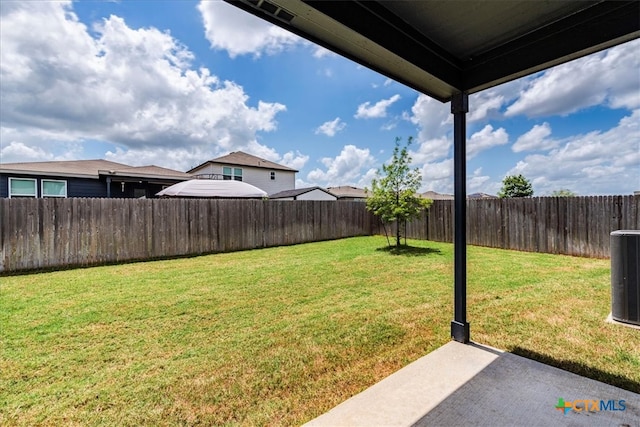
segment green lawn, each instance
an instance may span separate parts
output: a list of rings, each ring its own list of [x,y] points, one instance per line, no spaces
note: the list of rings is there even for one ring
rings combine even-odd
[[[296,425],[311,419],[419,357],[448,342],[452,315],[453,247],[449,244],[409,241],[416,249],[395,255],[386,250],[384,237],[364,237],[335,241],[190,258],[5,277],[0,277],[0,425]],[[469,317],[472,340],[525,355],[640,393],[640,331],[603,322],[610,310],[610,261],[469,247]]]

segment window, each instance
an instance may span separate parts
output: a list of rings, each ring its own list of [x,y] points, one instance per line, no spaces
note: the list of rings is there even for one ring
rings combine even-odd
[[[276,176],[276,172],[275,171],[271,171],[270,174],[270,178],[271,180],[275,180]]]
[[[242,181],[242,169],[240,168],[223,167],[223,179],[226,180],[231,180]]]
[[[9,178],[9,198],[14,197],[37,197],[36,188],[36,179],[18,178]]]
[[[57,180],[43,179],[41,182],[42,187],[41,191],[42,197],[67,197],[67,182],[63,180]]]

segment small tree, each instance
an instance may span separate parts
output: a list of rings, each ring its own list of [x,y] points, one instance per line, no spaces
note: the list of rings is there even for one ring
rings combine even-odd
[[[533,195],[533,191],[532,186],[529,180],[520,174],[518,175],[513,175],[505,177],[503,181],[502,180],[503,185],[498,195],[501,198],[529,197]]]
[[[408,147],[412,142],[412,137],[409,137],[407,143],[404,147],[400,147],[401,138],[396,138],[391,164],[382,164],[382,170],[376,171],[376,177],[371,184],[371,190],[367,189],[367,209],[375,215],[379,217],[383,225],[396,221],[396,246],[400,248],[400,225],[405,222],[418,216],[423,209],[427,209],[431,204],[431,200],[423,198],[416,194],[421,184],[421,176],[418,169],[410,169],[411,158],[408,153]]]
[[[556,190],[552,192],[551,196],[554,197],[575,197],[576,193],[568,189],[559,189],[561,190]]]

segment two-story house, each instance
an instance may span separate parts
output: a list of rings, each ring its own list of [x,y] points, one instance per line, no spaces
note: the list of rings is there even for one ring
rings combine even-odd
[[[240,151],[236,151],[224,156],[213,159],[199,165],[187,172],[188,174],[203,178],[215,179],[234,180],[246,182],[270,194],[274,194],[282,191],[295,189],[295,174],[299,171]]]

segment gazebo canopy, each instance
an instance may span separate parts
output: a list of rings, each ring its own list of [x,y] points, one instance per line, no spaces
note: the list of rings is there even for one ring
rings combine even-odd
[[[351,0],[326,1],[284,0],[226,0],[230,3],[404,84],[444,102],[449,101],[456,92],[473,93],[636,38],[640,37],[640,1],[550,1],[520,0],[499,1],[443,0],[414,1],[380,0],[365,1]]]
[[[244,182],[232,180],[219,180],[197,179],[193,179],[175,184],[157,193],[157,196],[164,197],[214,198],[259,198],[268,197],[266,192],[254,186]]]

